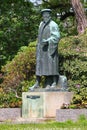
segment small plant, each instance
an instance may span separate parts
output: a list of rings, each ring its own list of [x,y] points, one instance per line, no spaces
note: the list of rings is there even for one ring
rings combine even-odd
[[[82,116],[81,114],[78,118],[78,122],[82,122],[87,121],[87,120],[86,116],[82,114]]]

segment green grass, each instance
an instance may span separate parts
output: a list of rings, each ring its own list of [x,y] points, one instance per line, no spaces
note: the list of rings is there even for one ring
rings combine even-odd
[[[6,123],[0,124],[0,130],[87,130],[87,120],[83,119],[80,119],[76,122],[72,122],[71,120],[65,121],[67,122],[63,122],[61,123],[52,121],[44,123],[36,123],[22,124],[18,124]]]

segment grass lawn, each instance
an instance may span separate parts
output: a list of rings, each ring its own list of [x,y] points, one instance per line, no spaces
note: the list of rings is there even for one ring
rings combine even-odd
[[[67,121],[63,123],[64,122],[61,123],[52,121],[44,123],[36,123],[22,124],[18,124],[6,123],[0,124],[0,130],[87,130],[87,120],[80,120],[76,122],[68,121]]]

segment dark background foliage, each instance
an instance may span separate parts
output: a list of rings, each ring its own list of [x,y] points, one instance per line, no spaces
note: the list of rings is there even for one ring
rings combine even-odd
[[[37,13],[33,8],[33,4],[29,3],[31,2],[26,2],[23,0],[7,0],[5,1],[1,0],[0,3],[0,67],[1,69],[1,65],[5,64],[7,60],[11,60],[15,55],[21,46],[27,46],[31,41],[36,40],[37,35],[37,31],[39,22],[38,23],[39,17],[39,13],[37,17]]]

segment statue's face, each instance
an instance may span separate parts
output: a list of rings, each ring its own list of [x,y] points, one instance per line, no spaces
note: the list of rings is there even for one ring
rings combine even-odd
[[[46,22],[48,21],[50,17],[50,13],[48,12],[43,12],[42,17],[43,17],[43,21]]]

